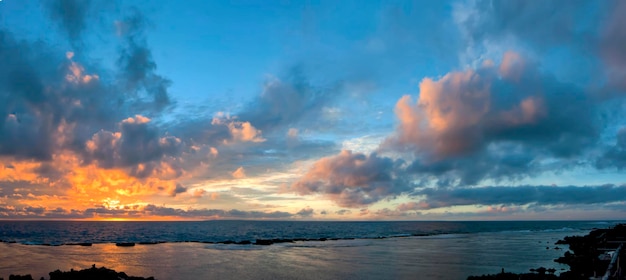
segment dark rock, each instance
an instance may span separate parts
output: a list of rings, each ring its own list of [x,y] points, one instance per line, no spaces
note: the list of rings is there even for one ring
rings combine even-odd
[[[471,280],[518,280],[522,279],[527,280],[547,280],[560,279],[554,275],[541,275],[532,273],[518,274],[510,273],[502,273],[489,275],[475,276],[471,276],[466,279]]]
[[[135,243],[129,242],[123,242],[119,243],[116,243],[116,246],[123,247],[131,247],[135,246]]]
[[[265,246],[273,244],[272,240],[261,239],[257,239],[254,244],[257,245],[265,245]]]
[[[155,279],[152,277],[145,278],[143,277],[129,276],[123,272],[119,272],[119,273],[114,270],[108,269],[104,267],[96,268],[94,264],[91,268],[78,271],[73,270],[73,269],[68,272],[63,272],[59,270],[54,271],[49,273],[50,277],[50,280],[83,280],[87,279],[94,280],[153,280]]]
[[[12,275],[12,273],[9,277],[9,280],[34,280],[30,274],[26,275]]]
[[[547,269],[543,267],[539,267],[539,268],[535,270],[539,275],[544,275],[546,273]]]
[[[255,245],[269,245],[277,243],[292,243],[295,241],[308,241],[308,239],[300,239],[296,240],[292,239],[257,239],[254,244]]]
[[[65,245],[78,246],[92,246],[92,243],[82,242],[84,243],[68,243]]]

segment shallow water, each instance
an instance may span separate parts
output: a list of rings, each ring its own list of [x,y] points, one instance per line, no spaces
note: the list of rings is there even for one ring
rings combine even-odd
[[[113,244],[95,244],[91,247],[71,246],[37,246],[18,244],[0,243],[0,277],[6,277],[11,273],[22,274],[31,273],[37,279],[56,269],[68,270],[88,268],[93,264],[104,266],[136,276],[153,276],[159,279],[464,279],[468,276],[500,272],[501,268],[513,272],[526,272],[531,268],[543,267],[566,268],[552,261],[563,254],[564,250],[554,250],[555,242],[567,235],[585,235],[589,230],[568,229],[555,231],[514,231],[482,232],[463,234],[447,234],[418,237],[402,237],[382,239],[365,239],[284,243],[267,246],[188,243],[167,243],[152,245],[137,245],[133,247],[117,247]]]

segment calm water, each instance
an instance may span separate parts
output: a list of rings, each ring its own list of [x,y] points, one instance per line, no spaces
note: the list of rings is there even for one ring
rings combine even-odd
[[[529,268],[545,267],[566,268],[552,261],[565,252],[554,248],[554,243],[565,236],[586,234],[593,228],[609,227],[616,222],[365,222],[285,222],[249,221],[210,221],[206,222],[0,222],[0,239],[6,242],[0,244],[0,277],[6,277],[11,273],[32,273],[37,279],[56,269],[68,270],[86,268],[92,265],[105,266],[137,276],[154,276],[158,279],[464,279],[469,275],[496,273],[502,268],[514,272],[527,272]],[[356,238],[352,240],[315,241],[275,244],[271,246],[208,244],[184,241],[253,241],[258,238]],[[168,243],[153,245],[138,245],[134,247],[117,247],[110,242],[138,242],[159,241]],[[25,245],[30,244],[62,244],[76,242],[93,242],[93,247]]]

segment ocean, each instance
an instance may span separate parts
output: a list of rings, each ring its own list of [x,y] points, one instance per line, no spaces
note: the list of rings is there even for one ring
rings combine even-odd
[[[473,221],[443,222],[418,221],[412,222],[335,222],[305,221],[212,221],[190,222],[95,222],[73,221],[0,221],[0,277],[8,278],[9,274],[31,274],[37,279],[56,269],[66,270],[88,268],[93,264],[125,272],[130,275],[168,279],[464,279],[468,276],[497,273],[502,270],[518,273],[542,266],[559,270],[568,268],[552,261],[565,253],[566,248],[560,248],[553,243],[566,236],[587,234],[593,228],[607,228],[620,222],[614,221],[537,221],[477,222]],[[231,243],[253,243],[258,239],[309,239],[305,241],[277,243],[268,246]],[[115,246],[122,242],[138,244],[131,247]],[[73,246],[78,243],[91,243],[93,246]]]

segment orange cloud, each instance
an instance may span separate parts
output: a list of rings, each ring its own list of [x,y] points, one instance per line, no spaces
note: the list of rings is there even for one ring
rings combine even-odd
[[[243,167],[239,167],[231,174],[234,178],[239,179],[245,178],[246,176],[245,169]]]
[[[85,83],[85,84],[90,82],[93,80],[99,80],[99,75],[93,75],[85,74],[85,70],[83,66],[73,61],[74,53],[72,52],[67,52],[66,57],[70,62],[68,68],[68,72],[65,77],[66,81],[74,84]]]
[[[316,194],[321,194],[343,207],[358,207],[376,202],[390,196],[399,194],[410,189],[412,184],[398,184],[395,180],[397,163],[390,159],[372,154],[368,156],[359,153],[343,150],[340,154],[320,159],[309,169],[307,173],[291,186],[291,190],[301,195]]]
[[[527,70],[527,64],[521,55],[513,52],[507,52],[499,66],[486,62],[480,69],[461,72],[452,72],[437,80],[426,78],[419,84],[420,92],[418,100],[414,104],[409,95],[402,97],[396,104],[395,111],[400,122],[397,134],[388,140],[392,145],[397,144],[417,147],[421,152],[440,157],[462,154],[480,148],[488,134],[507,129],[537,123],[547,115],[543,92],[538,88],[518,83]],[[517,92],[513,93],[505,87],[511,87]],[[505,83],[500,79],[509,79]]]
[[[504,53],[499,69],[499,73],[501,77],[505,78],[510,79],[516,82],[519,82],[521,78],[524,73],[526,66],[526,62],[522,56],[518,53],[510,51]]]
[[[402,212],[407,211],[411,211],[429,209],[431,208],[431,205],[424,201],[419,201],[421,202],[411,202],[403,203],[397,206],[397,210]]]
[[[254,127],[251,123],[247,121],[243,122],[241,121],[237,121],[235,117],[231,118],[229,115],[219,112],[213,119],[211,123],[213,125],[223,125],[227,127],[233,141],[238,142],[263,142],[267,140],[262,137],[262,131]],[[224,140],[225,144],[229,141]]]
[[[228,124],[228,127],[232,136],[235,141],[248,142],[264,142],[265,140],[261,135],[261,131],[257,129],[248,122],[232,122]]]
[[[174,180],[160,179],[156,177],[137,178],[129,175],[126,169],[114,168],[107,169],[99,167],[94,163],[88,164],[83,164],[79,156],[70,152],[66,152],[53,155],[53,165],[45,163],[4,158],[0,162],[0,182],[16,182],[25,187],[6,190],[7,184],[3,184],[4,193],[12,194],[11,198],[0,202],[0,207],[12,205],[23,207],[38,207],[47,211],[59,208],[70,210],[82,211],[89,208],[98,207],[121,209],[130,205],[145,204],[141,201],[148,201],[160,196],[164,197],[180,188]]]
[[[0,181],[16,182],[17,181],[25,181],[32,182],[38,184],[42,184],[47,183],[47,179],[40,177],[36,170],[41,167],[41,163],[33,161],[13,161],[9,158],[2,158],[0,161]]]

